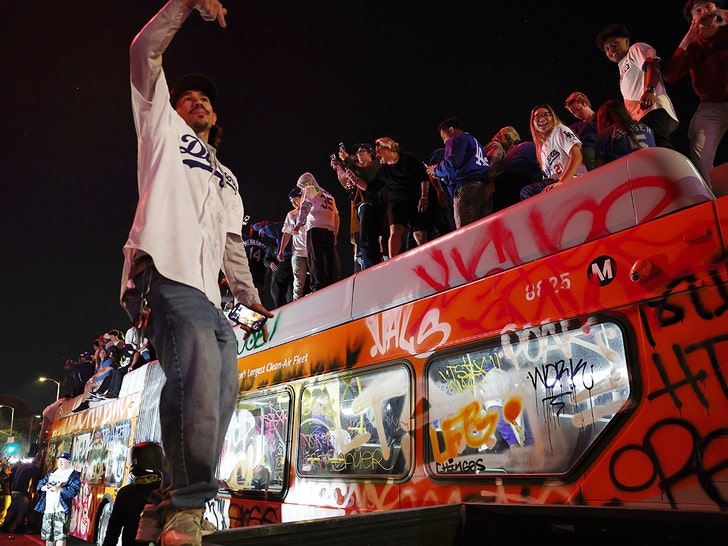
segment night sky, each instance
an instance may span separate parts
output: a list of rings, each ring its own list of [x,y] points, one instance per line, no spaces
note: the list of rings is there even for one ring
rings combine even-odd
[[[610,22],[625,22],[634,41],[650,42],[667,59],[687,30],[680,1],[576,2],[447,1],[301,2],[227,0],[227,30],[192,14],[166,53],[164,67],[170,83],[185,73],[202,72],[218,83],[218,118],[225,134],[219,157],[238,177],[246,210],[253,220],[283,220],[289,208],[287,195],[301,173],[309,171],[336,196],[342,216],[339,250],[345,274],[351,271],[351,247],[347,245],[349,202],[327,162],[341,140],[351,145],[389,135],[425,161],[441,143],[436,125],[447,116],[459,116],[465,128],[484,144],[504,125],[514,125],[524,140],[529,139],[528,112],[536,103],[551,102],[567,124],[576,120],[563,108],[564,98],[577,89],[589,95],[595,110],[605,99],[620,98],[617,67],[595,48],[595,35]],[[128,50],[132,38],[164,3],[160,0],[20,0],[4,11],[4,27],[0,35],[5,125],[2,137],[2,215],[5,323],[9,324],[0,393],[23,397],[38,412],[55,399],[55,384],[36,382],[40,375],[63,379],[63,361],[91,348],[92,340],[113,327],[125,331],[130,323],[118,302],[122,252],[136,205],[136,141],[130,105]],[[687,152],[686,130],[697,103],[688,79],[668,88],[682,125],[672,137],[680,151]],[[725,144],[719,152],[723,162],[728,160]]]

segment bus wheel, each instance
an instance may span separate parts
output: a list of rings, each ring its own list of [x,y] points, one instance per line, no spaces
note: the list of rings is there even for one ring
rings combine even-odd
[[[113,508],[112,504],[110,502],[106,502],[101,509],[98,516],[96,538],[95,542],[96,546],[102,546],[105,538],[110,518]],[[117,544],[121,544],[120,536]]]

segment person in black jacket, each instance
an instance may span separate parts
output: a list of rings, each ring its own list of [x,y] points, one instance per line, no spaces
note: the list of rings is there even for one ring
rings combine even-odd
[[[40,466],[40,461],[36,459],[31,460],[33,461],[20,463],[15,469],[11,489],[11,502],[5,515],[0,531],[9,533],[8,539],[13,539],[15,533],[20,534],[25,533],[26,527],[26,518],[29,511],[31,499],[31,492],[35,486],[41,475]]]
[[[121,534],[123,546],[148,545],[148,542],[137,542],[135,538],[142,510],[149,501],[150,494],[160,486],[163,474],[163,451],[161,445],[155,442],[142,442],[134,445],[131,449],[131,463],[130,472],[133,478],[133,482],[120,488],[117,494],[102,546],[115,546]]]

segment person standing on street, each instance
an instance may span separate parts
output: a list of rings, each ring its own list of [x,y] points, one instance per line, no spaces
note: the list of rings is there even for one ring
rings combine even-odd
[[[57,458],[57,468],[39,480],[36,490],[41,494],[34,510],[42,513],[41,536],[46,542],[46,546],[65,546],[70,525],[70,519],[72,508],[72,499],[81,491],[81,474],[71,467],[71,453],[62,451]]]
[[[197,9],[204,19],[226,28],[226,10],[218,0],[169,0],[133,39],[130,49],[132,110],[138,139],[138,182],[139,200],[131,230],[123,251],[125,259],[121,285],[121,303],[134,323],[141,320],[167,379],[159,399],[161,434],[171,479],[164,480],[142,512],[136,539],[142,542],[158,542],[163,546],[201,545],[204,507],[219,492],[215,472],[238,392],[237,340],[228,318],[223,314],[218,280],[221,269],[236,299],[271,319],[273,315],[262,306],[249,268],[241,233],[244,211],[237,178],[218,160],[217,89],[213,82],[203,75],[189,74],[178,79],[170,91],[162,65],[162,55],[182,25]],[[264,326],[262,336],[266,342],[269,334]],[[244,325],[246,337],[252,332]]]
[[[120,536],[122,546],[147,546],[148,543],[135,541],[135,537],[139,523],[140,515],[152,492],[158,488],[162,480],[163,474],[164,453],[161,445],[155,442],[141,442],[131,447],[130,452],[131,465],[130,471],[133,481],[118,490],[102,546],[116,546]]]
[[[0,531],[9,534],[8,539],[11,540],[15,538],[14,534],[24,534],[26,529],[26,518],[29,511],[31,499],[31,491],[35,486],[40,477],[40,461],[35,458],[28,462],[23,462],[18,465],[15,471],[12,482],[11,491],[11,501],[4,518]]]

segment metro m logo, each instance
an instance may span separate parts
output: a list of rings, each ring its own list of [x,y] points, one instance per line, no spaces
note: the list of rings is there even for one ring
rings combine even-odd
[[[592,283],[601,286],[605,286],[612,282],[616,275],[617,271],[617,265],[613,258],[606,256],[599,256],[592,261],[589,266],[587,272],[587,278]]]

